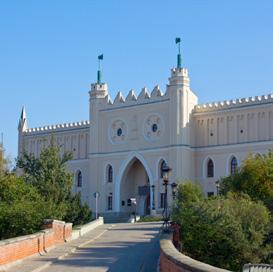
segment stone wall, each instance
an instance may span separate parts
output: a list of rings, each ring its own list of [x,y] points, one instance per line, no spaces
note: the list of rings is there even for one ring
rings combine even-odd
[[[179,252],[174,246],[172,242],[172,234],[163,234],[160,241],[160,272],[228,272],[228,270],[221,269],[201,262],[193,259]]]
[[[99,217],[99,218],[81,226],[79,226],[72,230],[71,240],[74,240],[80,237],[93,230],[99,226],[104,224],[104,219],[103,217]]]
[[[47,252],[48,249],[57,244],[63,243],[70,239],[72,234],[72,224],[61,221],[53,220],[45,220],[44,230],[31,235],[22,236],[4,240],[0,241],[0,268],[6,265],[24,258],[33,254],[39,253],[41,254]]]

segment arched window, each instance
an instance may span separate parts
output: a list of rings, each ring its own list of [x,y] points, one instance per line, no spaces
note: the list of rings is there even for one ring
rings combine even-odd
[[[77,187],[82,187],[82,174],[80,170],[77,172],[76,179],[77,183]]]
[[[160,177],[163,178],[163,171],[162,171],[165,166],[166,166],[166,162],[164,160],[161,162],[160,169]]]
[[[233,156],[230,162],[230,174],[233,175],[234,175],[238,167],[238,163],[236,158]]]
[[[111,165],[108,165],[107,170],[107,181],[108,183],[112,183],[113,181],[113,169]]]
[[[207,177],[214,177],[214,164],[212,160],[213,159],[209,159],[207,163]]]

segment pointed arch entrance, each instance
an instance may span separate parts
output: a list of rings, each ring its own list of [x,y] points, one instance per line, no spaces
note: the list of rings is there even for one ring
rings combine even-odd
[[[130,213],[135,212],[141,216],[150,214],[151,210],[151,196],[150,198],[151,191],[151,187],[153,180],[151,173],[145,161],[142,157],[138,156],[131,156],[123,165],[120,170],[116,186],[117,198],[116,207],[119,212],[124,213]],[[132,203],[131,199],[136,199],[136,204]]]

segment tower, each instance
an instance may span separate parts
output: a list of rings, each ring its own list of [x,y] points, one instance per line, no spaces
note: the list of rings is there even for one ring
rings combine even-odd
[[[192,176],[191,173],[193,173],[192,164],[192,151],[189,150],[189,148],[192,144],[192,138],[190,134],[191,130],[191,123],[190,121],[191,117],[191,113],[194,107],[197,103],[197,97],[192,91],[190,87],[190,80],[187,69],[181,66],[180,42],[180,38],[176,38],[176,41],[179,45],[179,49],[177,57],[177,66],[171,70],[171,76],[169,79],[169,83],[167,86],[167,92],[170,98],[169,114],[170,134],[170,144],[173,146],[177,146],[173,154],[174,158],[173,159],[177,164],[175,168],[177,172],[174,176],[178,176],[187,178]]]
[[[171,144],[177,144],[190,145],[191,141],[189,133],[190,133],[190,122],[191,113],[194,107],[197,103],[197,96],[193,92],[190,87],[190,79],[186,68],[181,67],[181,63],[180,44],[179,46],[179,51],[177,57],[177,64],[176,68],[171,69],[171,76],[169,79],[169,83],[167,86],[167,91],[169,95],[170,99],[170,123],[172,127],[171,131]],[[176,43],[180,43],[180,38],[176,38]]]
[[[23,139],[22,134],[28,129],[27,118],[26,114],[25,107],[23,106],[20,117],[18,127],[18,155],[19,157],[21,153],[22,155],[23,149]]]
[[[92,84],[91,85],[91,89],[89,92],[89,103],[90,107],[89,109],[90,131],[90,135],[92,135],[92,137],[90,137],[90,151],[95,152],[97,152],[99,137],[99,122],[98,117],[99,119],[98,113],[100,106],[104,103],[108,96],[108,88],[107,84],[102,82],[101,79],[101,62],[103,59],[103,55],[99,55],[98,57],[98,61],[97,82]]]

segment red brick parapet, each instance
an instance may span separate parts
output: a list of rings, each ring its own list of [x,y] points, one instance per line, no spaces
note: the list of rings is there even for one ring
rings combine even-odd
[[[218,268],[199,261],[193,259],[183,254],[176,249],[173,244],[172,239],[173,234],[172,233],[168,234],[162,234],[160,241],[160,272],[230,272],[230,271]]]
[[[72,232],[72,224],[63,222],[64,221],[53,220],[45,220],[44,225],[44,230],[41,231],[34,234],[23,236],[13,238],[0,241],[0,270],[6,265],[15,261],[19,260],[36,253],[42,254],[48,251],[48,249],[57,244],[63,243],[67,241],[71,238]]]

